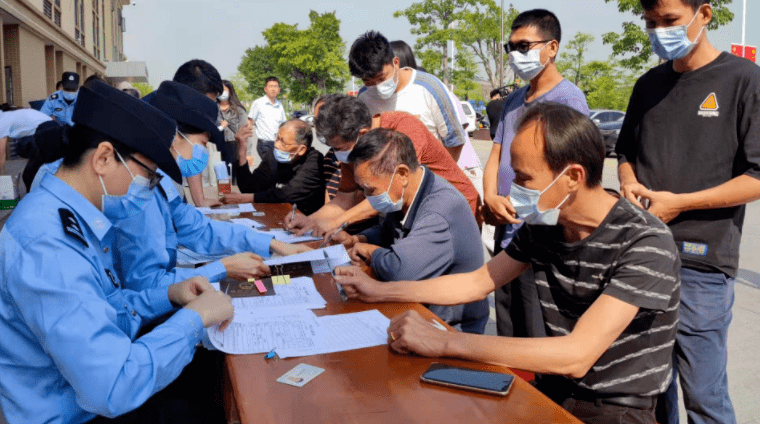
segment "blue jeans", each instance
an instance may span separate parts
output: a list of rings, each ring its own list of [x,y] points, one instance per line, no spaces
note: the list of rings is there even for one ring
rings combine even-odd
[[[726,424],[737,423],[728,391],[727,369],[727,342],[728,328],[732,318],[731,308],[734,302],[734,280],[721,273],[705,273],[685,268],[680,271],[681,283],[681,298],[678,327],[674,352],[674,378],[665,395],[665,406],[669,424],[679,423],[677,384],[679,374],[689,423],[717,423]]]

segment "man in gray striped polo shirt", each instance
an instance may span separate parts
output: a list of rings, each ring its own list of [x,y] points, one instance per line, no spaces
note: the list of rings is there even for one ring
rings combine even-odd
[[[661,220],[601,187],[604,147],[599,131],[585,115],[569,107],[549,102],[535,105],[524,113],[511,146],[511,158],[516,177],[510,193],[518,216],[525,222],[507,249],[477,271],[416,282],[377,283],[357,268],[338,268],[337,279],[350,297],[369,302],[408,301],[450,306],[480,299],[512,280],[532,265],[548,337],[527,339],[445,332],[436,329],[414,311],[394,318],[388,330],[391,348],[401,353],[453,357],[476,361],[500,363],[539,374],[537,387],[584,422],[605,423],[653,423],[656,395],[665,391],[672,377],[672,356],[678,319],[680,259],[670,230]]]

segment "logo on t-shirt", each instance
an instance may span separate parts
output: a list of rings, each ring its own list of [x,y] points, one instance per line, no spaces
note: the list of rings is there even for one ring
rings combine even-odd
[[[719,117],[719,107],[715,93],[711,93],[704,101],[701,105],[698,115],[704,117]]]

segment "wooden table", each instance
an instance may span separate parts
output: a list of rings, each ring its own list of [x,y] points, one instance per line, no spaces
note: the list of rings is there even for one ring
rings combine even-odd
[[[297,358],[265,360],[262,355],[228,355],[226,361],[228,377],[226,394],[231,421],[246,423],[459,423],[467,422],[550,423],[580,423],[576,419],[521,378],[516,378],[509,394],[505,397],[483,394],[423,383],[418,378],[434,362],[514,374],[506,367],[442,358],[433,359],[394,353],[387,345],[357,350]],[[409,310],[415,310],[431,320],[435,315],[419,304],[409,303],[367,304],[355,301],[342,303],[330,274],[314,275],[315,285],[327,302],[326,309],[313,311],[318,315],[329,315],[377,309],[390,318]],[[327,370],[301,389],[274,381],[299,363],[305,363]],[[266,217],[252,217],[268,226],[277,227],[291,210],[290,205],[274,205],[254,204],[257,210],[266,212]]]

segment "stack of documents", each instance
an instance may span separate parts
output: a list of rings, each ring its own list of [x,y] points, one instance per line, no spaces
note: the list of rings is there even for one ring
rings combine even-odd
[[[205,215],[220,214],[235,214],[251,212],[255,212],[255,209],[252,204],[248,203],[241,204],[231,205],[226,205],[215,207],[197,207],[198,211]]]

